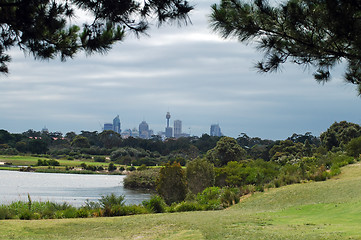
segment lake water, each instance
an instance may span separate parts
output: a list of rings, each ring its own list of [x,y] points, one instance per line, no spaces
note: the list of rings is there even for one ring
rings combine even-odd
[[[8,204],[15,201],[28,201],[28,193],[33,201],[48,201],[60,203],[66,202],[77,207],[83,206],[86,200],[93,201],[97,201],[103,195],[108,195],[112,193],[125,196],[126,204],[139,204],[144,200],[150,198],[150,194],[138,191],[125,189],[123,186],[124,175],[107,175],[85,174],[66,174],[44,173],[9,171],[0,171],[0,204]]]

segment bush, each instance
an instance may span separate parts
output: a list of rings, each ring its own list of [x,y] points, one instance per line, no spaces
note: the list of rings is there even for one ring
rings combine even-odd
[[[76,217],[79,218],[86,218],[90,216],[90,215],[89,211],[85,208],[79,208],[76,212]]]
[[[108,167],[108,171],[114,171],[118,168],[113,164],[115,163],[110,163]]]
[[[60,163],[56,160],[52,159],[48,160],[44,160],[38,159],[37,166],[60,166]]]
[[[207,187],[202,193],[198,193],[196,199],[200,204],[209,204],[207,203],[213,200],[219,200],[219,199],[221,195],[221,191],[219,187]]]
[[[134,171],[128,174],[124,179],[124,186],[125,188],[136,189],[146,189],[155,190],[156,188],[156,181],[159,175],[159,169],[158,169],[152,168],[154,169],[149,169],[141,171]]]
[[[149,212],[157,213],[161,213],[165,212],[166,205],[164,201],[160,196],[156,195],[154,195],[148,200],[143,201],[142,203],[145,208],[149,210]]]
[[[133,166],[128,167],[126,170],[129,171],[135,171],[137,169]]]
[[[28,209],[24,209],[23,211],[19,212],[19,219],[24,220],[29,220],[34,219],[34,215],[32,211]]]
[[[57,211],[55,214],[55,218],[75,218],[79,216],[78,211],[79,210],[73,207],[70,207],[64,210]]]
[[[144,214],[148,213],[147,209],[141,206],[135,205],[126,205],[122,206],[120,205],[116,205],[111,208],[111,214],[108,216],[124,216],[129,215]]]
[[[160,170],[159,177],[157,181],[157,191],[161,197],[165,200],[165,202],[169,205],[174,202],[179,202],[184,200],[186,196],[187,192],[187,184],[186,180],[185,173],[180,164],[175,162],[172,165],[168,163]]]
[[[125,203],[125,199],[124,195],[116,196],[113,192],[112,194],[105,196],[101,196],[101,200],[100,198],[99,200],[101,207],[105,208],[108,207],[115,205],[118,205],[123,206]]]
[[[228,207],[230,206],[238,203],[240,199],[240,193],[239,189],[235,188],[224,188],[221,194],[220,199],[221,202],[224,207]]]
[[[106,158],[101,156],[95,156],[94,159],[95,162],[105,162],[106,160]]]
[[[186,168],[186,175],[189,189],[192,193],[196,194],[203,191],[205,188],[213,186],[215,182],[215,176],[213,164],[209,162],[205,159],[201,159],[199,158],[187,163]]]
[[[7,206],[1,205],[0,208],[0,220],[6,219],[10,219],[14,216],[13,215],[10,211]]]
[[[148,169],[146,165],[144,164],[143,164],[137,168],[137,171],[142,171]]]
[[[179,212],[194,211],[199,211],[203,210],[203,208],[199,203],[195,202],[187,202],[183,201],[175,206],[174,209],[175,212]]]

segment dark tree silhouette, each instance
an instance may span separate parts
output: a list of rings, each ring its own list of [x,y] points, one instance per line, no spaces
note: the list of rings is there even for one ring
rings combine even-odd
[[[155,20],[159,26],[166,22],[178,21],[179,24],[183,23],[187,24],[189,20],[188,13],[194,8],[185,0],[62,0],[0,0],[0,72],[8,73],[7,63],[12,59],[6,52],[15,46],[32,55],[37,59],[51,59],[59,56],[62,61],[73,57],[78,51],[84,51],[89,54],[96,52],[101,53],[107,52],[115,42],[123,41],[126,32],[132,32],[137,35],[145,34],[151,21]],[[90,21],[79,25],[74,25],[74,20],[78,18],[79,9],[85,12]]]
[[[305,66],[313,65],[316,69],[314,76],[318,82],[326,82],[331,78],[330,70],[339,63],[344,62],[348,64],[344,76],[346,81],[358,86],[359,94],[361,94],[361,71],[360,67],[361,61],[361,1],[355,0],[291,0],[285,1],[276,6],[270,4],[265,0],[255,0],[251,4],[243,0],[221,0],[220,4],[216,4],[212,6],[211,24],[214,30],[218,32],[225,38],[236,37],[242,42],[256,40],[258,49],[264,52],[264,59],[257,64],[257,68],[262,72],[271,72],[279,69],[282,64],[288,61]]]

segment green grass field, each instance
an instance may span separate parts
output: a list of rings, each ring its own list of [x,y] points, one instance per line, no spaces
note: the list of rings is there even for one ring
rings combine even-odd
[[[314,182],[292,185],[255,194],[249,197],[244,198],[241,203],[222,211],[174,213],[142,215],[122,217],[104,218],[49,220],[34,220],[30,221],[14,220],[0,220],[0,239],[361,239],[361,164],[357,163],[343,168],[341,175],[325,182]]]
[[[44,160],[48,160],[50,159],[41,157],[25,156],[8,156],[0,155],[0,162],[10,162],[14,165],[19,166],[34,166],[38,163],[38,159]],[[60,164],[61,167],[56,167],[61,169],[66,167],[64,166],[75,167],[79,167],[81,163],[85,163],[86,165],[99,166],[107,167],[109,164],[109,162],[95,162],[89,159],[90,160],[81,159],[83,160],[72,160],[56,159]],[[43,167],[41,168],[45,168],[47,167]]]

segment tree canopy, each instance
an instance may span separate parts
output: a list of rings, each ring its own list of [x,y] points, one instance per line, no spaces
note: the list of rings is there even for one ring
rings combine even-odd
[[[222,137],[217,143],[215,148],[211,149],[206,153],[205,158],[209,161],[215,165],[213,166],[220,167],[226,165],[228,162],[233,161],[239,161],[243,160],[246,155],[246,151],[237,143],[236,139],[229,137]]]
[[[360,68],[361,58],[361,1],[355,0],[293,0],[283,1],[277,5],[271,4],[264,0],[255,0],[251,2],[243,0],[221,0],[220,4],[212,5],[211,26],[225,38],[236,37],[242,42],[248,42],[256,39],[258,49],[264,52],[264,58],[255,66],[262,72],[270,72],[278,70],[283,63],[290,62],[305,66],[314,66],[316,70],[313,75],[318,82],[327,82],[331,77],[330,70],[342,61],[348,64],[343,78],[349,83],[356,84],[361,95],[361,72]]]
[[[73,57],[78,51],[84,51],[88,54],[97,53],[106,53],[115,43],[123,40],[127,32],[132,32],[137,35],[146,34],[150,24],[153,19],[159,25],[168,22],[178,21],[179,24],[183,23],[187,24],[189,20],[188,13],[194,8],[185,0],[61,0],[0,0],[0,73],[9,73],[7,64],[12,58],[5,52],[16,46],[23,51],[32,55],[37,59],[51,59],[59,56],[62,61]],[[74,24],[76,20],[82,19],[78,16],[80,12],[85,12],[88,20],[78,25]]]
[[[342,147],[342,148],[347,144],[353,139],[358,137],[361,136],[361,126],[357,124],[345,121],[340,121],[342,122],[336,122],[331,125],[327,130],[320,135],[321,142],[323,146],[324,146],[329,150],[330,150],[334,147]]]

